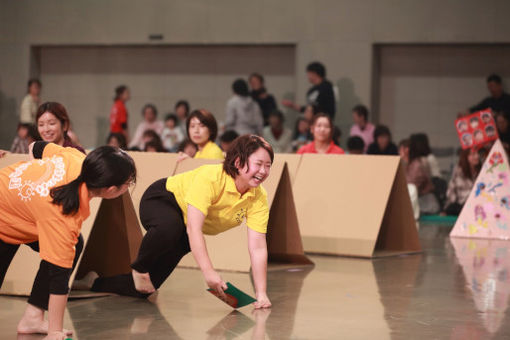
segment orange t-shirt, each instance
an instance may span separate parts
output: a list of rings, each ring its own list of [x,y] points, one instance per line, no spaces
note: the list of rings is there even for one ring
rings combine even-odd
[[[40,257],[48,262],[61,267],[71,268],[75,254],[75,247],[81,228],[81,224],[89,215],[89,193],[84,182],[80,187],[80,209],[75,215],[63,215],[61,206],[51,203],[52,199],[49,193],[52,187],[59,186],[70,182],[79,176],[85,155],[74,148],[66,148],[50,143],[45,146],[42,159],[37,159],[27,162],[19,162],[4,168],[0,170],[0,239],[6,243],[15,244],[24,244],[39,241]]]

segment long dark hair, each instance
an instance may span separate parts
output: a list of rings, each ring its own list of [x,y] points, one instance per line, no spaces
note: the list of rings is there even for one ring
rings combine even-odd
[[[474,167],[475,173],[472,173],[470,164],[468,158],[471,152],[478,152],[477,150],[469,149],[465,149],[460,152],[458,165],[459,165],[465,178],[469,179],[473,179],[473,177],[477,176],[480,170],[481,166],[480,161],[478,165]]]
[[[111,186],[121,186],[129,181],[136,182],[136,167],[132,158],[125,152],[117,148],[109,146],[102,146],[89,153],[83,162],[80,175],[75,179],[67,184],[50,189],[50,195],[53,199],[52,204],[61,205],[64,215],[73,215],[78,212],[80,205],[79,188],[82,183],[85,183],[88,189],[94,189],[107,188]]]

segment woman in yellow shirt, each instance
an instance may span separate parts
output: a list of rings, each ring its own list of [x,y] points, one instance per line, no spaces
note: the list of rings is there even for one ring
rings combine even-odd
[[[191,141],[197,146],[198,150],[193,158],[212,159],[224,159],[224,155],[221,149],[214,142],[217,136],[217,123],[213,114],[205,109],[200,109],[192,112],[188,117],[186,121],[187,133]],[[183,153],[180,153],[180,160],[190,157]]]
[[[253,135],[245,135],[236,139],[229,150],[223,164],[205,165],[191,171],[156,181],[145,191],[140,204],[140,219],[147,232],[144,237],[137,258],[132,264],[132,273],[113,277],[96,279],[92,287],[93,291],[108,292],[137,297],[146,297],[160,286],[172,272],[183,256],[191,251],[204,276],[207,285],[223,296],[227,286],[220,276],[214,269],[208,254],[203,234],[214,235],[238,226],[245,220],[248,228],[248,248],[250,255],[257,301],[254,307],[259,308],[271,307],[271,303],[266,294],[267,256],[266,234],[269,211],[266,191],[259,185],[268,177],[274,156],[272,148],[263,138]]]
[[[25,313],[18,325],[18,333],[48,333],[47,339],[64,339],[63,317],[67,299],[69,278],[83,247],[83,241],[80,234],[81,224],[90,215],[89,200],[94,197],[114,198],[123,194],[136,176],[136,169],[133,161],[128,154],[112,147],[106,146],[98,148],[86,156],[75,148],[65,148],[52,143],[38,142],[31,144],[30,153],[35,160],[15,163],[0,170],[0,287],[12,260],[21,244],[26,244],[39,253],[41,258],[41,264],[35,280]],[[48,324],[44,320],[44,310],[48,310]]]

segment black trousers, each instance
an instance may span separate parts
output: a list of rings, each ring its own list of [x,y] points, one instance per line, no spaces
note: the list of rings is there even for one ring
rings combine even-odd
[[[140,219],[147,232],[142,241],[137,258],[130,267],[141,273],[149,273],[153,285],[157,290],[173,271],[184,256],[191,251],[182,212],[173,194],[165,189],[166,178],[157,181],[147,188],[142,197],[140,204]],[[148,295],[136,291],[131,272],[121,275],[96,279],[91,290],[98,292],[107,292],[136,297],[147,297]]]
[[[50,268],[47,262],[41,261],[39,269],[35,278],[31,293],[29,298],[28,303],[42,309],[47,310],[49,301],[50,289]],[[9,244],[0,240],[0,287],[1,287],[7,271],[11,262],[20,246],[19,244]],[[76,265],[83,248],[84,242],[81,233],[75,246],[75,256],[72,269],[74,269]],[[26,244],[35,251],[39,253],[39,246],[38,242]],[[68,281],[60,284],[68,285]]]

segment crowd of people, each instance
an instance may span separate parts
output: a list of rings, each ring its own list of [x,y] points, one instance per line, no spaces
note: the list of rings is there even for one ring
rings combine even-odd
[[[214,114],[205,109],[192,109],[188,101],[180,99],[162,121],[158,115],[158,107],[148,102],[141,110],[142,120],[137,126],[133,135],[129,136],[129,116],[127,106],[130,96],[130,88],[122,84],[115,89],[114,100],[110,114],[110,133],[105,144],[126,150],[156,152],[178,152],[180,160],[187,158],[202,158],[223,159],[236,137],[247,134],[259,135],[269,142],[275,153],[294,153],[392,155],[400,155],[405,165],[407,181],[417,192],[421,214],[458,214],[465,202],[487,152],[487,148],[460,151],[458,163],[449,176],[441,173],[437,161],[432,152],[427,135],[423,133],[416,133],[395,144],[389,127],[381,124],[374,125],[370,121],[370,110],[364,105],[356,105],[352,110],[352,123],[346,143],[346,151],[340,146],[341,130],[333,124],[336,111],[333,85],[326,77],[326,67],[319,62],[311,62],[305,70],[311,86],[306,95],[306,103],[302,105],[283,99],[281,105],[301,112],[295,121],[293,131],[287,127],[285,114],[279,109],[277,99],[266,89],[264,76],[254,72],[245,79],[239,78],[232,83],[232,96],[226,103],[224,123],[220,126]],[[28,82],[27,93],[21,105],[18,130],[10,151],[16,153],[27,153],[29,144],[38,139],[64,146],[73,146],[84,152],[77,137],[72,131],[70,119],[63,105],[52,102],[41,103],[40,97],[42,84],[38,79],[32,79]],[[490,95],[478,104],[460,113],[459,116],[487,108],[492,109],[500,140],[508,150],[510,143],[510,95],[504,92],[501,77],[494,74],[487,77],[487,85]]]

